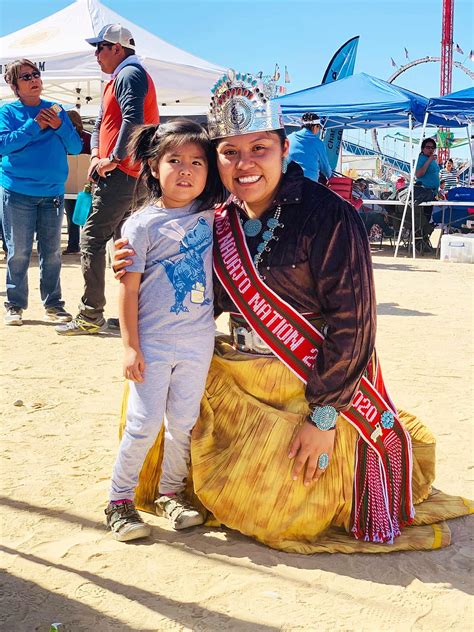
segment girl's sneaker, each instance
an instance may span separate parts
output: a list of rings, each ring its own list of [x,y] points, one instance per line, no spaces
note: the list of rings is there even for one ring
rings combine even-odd
[[[183,494],[176,494],[171,496],[165,495],[160,496],[155,502],[157,509],[157,514],[166,516],[174,529],[178,530],[203,524],[205,520],[204,515],[185,498]]]
[[[105,510],[106,518],[106,523],[112,532],[115,539],[119,541],[128,541],[149,536],[151,532],[150,526],[143,522],[143,521],[135,507],[133,502],[125,500],[123,502],[117,503],[110,503]]]

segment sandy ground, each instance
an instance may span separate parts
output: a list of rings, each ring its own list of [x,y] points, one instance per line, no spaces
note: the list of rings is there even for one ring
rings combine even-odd
[[[37,260],[30,269],[30,303],[23,328],[1,327],[1,370],[0,409],[2,417],[2,532],[1,549],[4,585],[0,600],[0,630],[11,632],[47,630],[52,622],[62,622],[64,631],[234,630],[239,632],[373,630],[464,630],[473,629],[472,520],[465,518],[451,522],[453,542],[447,549],[430,552],[395,553],[390,555],[315,555],[310,557],[276,552],[231,531],[200,528],[188,533],[174,533],[163,518],[147,516],[154,529],[150,541],[129,546],[114,541],[103,526],[103,510],[117,442],[117,422],[122,389],[120,339],[110,335],[61,339],[51,325],[43,322],[38,289]],[[428,421],[439,440],[437,486],[447,492],[474,497],[472,454],[472,266],[428,260],[397,259],[376,255],[374,259],[379,313],[378,350],[394,401]],[[69,308],[73,312],[81,294],[82,282],[78,257],[66,257],[63,270],[63,294]],[[108,272],[108,315],[116,315],[117,285]]]

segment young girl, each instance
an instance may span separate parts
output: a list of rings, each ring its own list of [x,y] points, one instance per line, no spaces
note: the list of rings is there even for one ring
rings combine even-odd
[[[165,426],[164,459],[156,504],[176,529],[202,524],[205,517],[183,497],[190,458],[190,435],[197,418],[214,345],[214,332],[212,277],[212,250],[213,208],[220,194],[214,151],[206,131],[198,124],[185,120],[177,120],[158,126],[140,126],[131,139],[132,155],[143,165],[137,186],[143,183],[148,191],[148,205],[135,212],[124,225],[122,232],[136,253],[128,273],[121,280],[119,303],[120,324],[124,348],[123,374],[130,382],[126,426],[112,474],[109,504],[105,511],[108,526],[117,540],[126,541],[148,536],[151,530],[142,520],[134,506],[134,492],[142,465],[164,422]]]

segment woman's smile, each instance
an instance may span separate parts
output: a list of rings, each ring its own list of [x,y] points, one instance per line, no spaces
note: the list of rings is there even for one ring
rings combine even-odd
[[[250,185],[255,183],[259,181],[262,177],[263,176],[257,175],[253,176],[243,176],[236,178],[236,179],[240,185]]]

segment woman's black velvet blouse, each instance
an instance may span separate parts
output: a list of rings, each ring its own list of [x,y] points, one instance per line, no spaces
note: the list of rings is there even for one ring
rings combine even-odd
[[[365,228],[355,208],[325,187],[306,178],[298,165],[291,163],[282,181],[275,200],[261,218],[264,225],[269,217],[273,217],[277,204],[281,206],[280,222],[283,226],[274,230],[279,241],[271,240],[269,252],[265,252],[259,269],[269,287],[301,313],[310,312],[322,313],[328,329],[306,388],[306,397],[311,408],[315,406],[332,405],[339,411],[348,408],[374,349],[376,325],[376,304],[370,250]],[[237,310],[225,290],[215,277],[214,284],[216,315]],[[251,255],[255,255],[262,233],[257,236],[246,238]],[[229,203],[237,206],[241,214],[246,214],[237,199]]]

